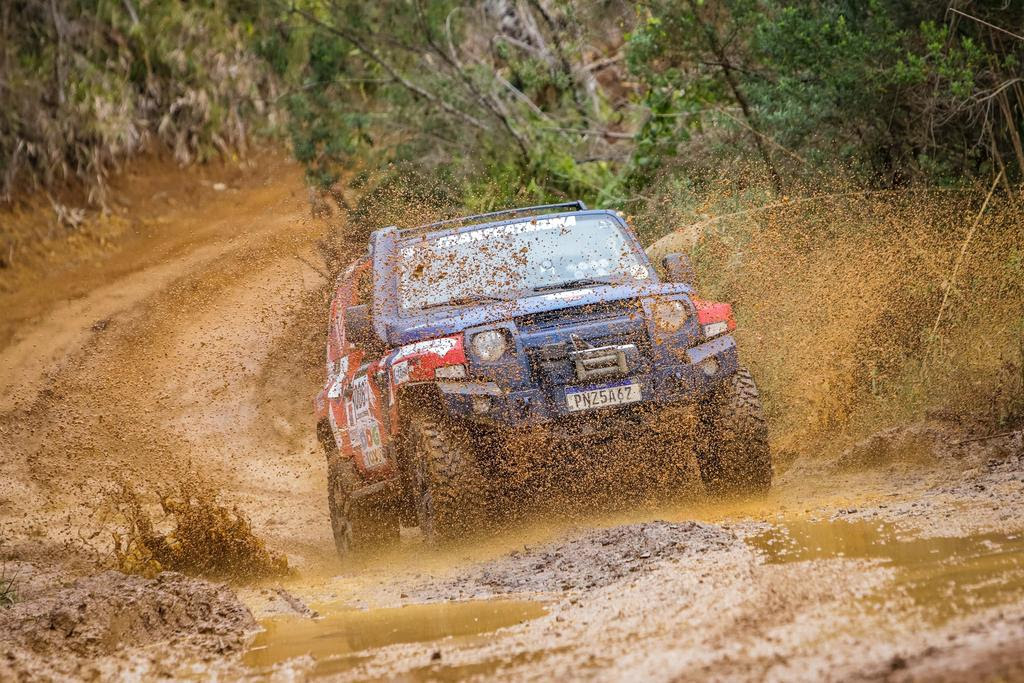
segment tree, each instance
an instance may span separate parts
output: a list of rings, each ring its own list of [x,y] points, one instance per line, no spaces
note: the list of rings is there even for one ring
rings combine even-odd
[[[649,83],[648,100],[652,117],[668,117],[674,113],[665,108],[667,90],[676,94],[676,108],[693,116],[706,107],[722,108],[731,104],[738,107],[751,143],[769,173],[775,192],[783,194],[782,180],[767,144],[757,114],[746,93],[745,79],[758,77],[753,56],[750,51],[753,33],[760,19],[759,4],[753,0],[723,0],[716,2],[704,2],[700,0],[649,0],[641,4],[648,14],[647,21],[639,27],[631,42],[630,64],[635,72]],[[646,131],[648,138],[663,132],[654,127]],[[639,176],[643,180],[650,179],[647,174]],[[699,119],[690,119],[699,127]]]

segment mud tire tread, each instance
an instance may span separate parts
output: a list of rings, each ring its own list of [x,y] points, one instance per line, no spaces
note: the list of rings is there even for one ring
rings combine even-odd
[[[768,492],[772,482],[772,466],[766,421],[758,389],[751,373],[741,366],[701,409],[700,419],[702,435],[697,457],[701,478],[708,492],[713,495],[760,495]]]
[[[422,533],[428,542],[435,543],[453,540],[482,527],[487,505],[487,485],[476,458],[469,432],[452,420],[430,411],[419,411],[410,417],[408,426],[411,448],[410,463],[414,470],[416,505]]]

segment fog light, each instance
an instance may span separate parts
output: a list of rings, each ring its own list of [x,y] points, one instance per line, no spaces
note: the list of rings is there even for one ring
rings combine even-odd
[[[704,325],[703,328],[704,336],[709,339],[719,336],[728,332],[728,321],[720,321]]]
[[[440,367],[435,370],[435,379],[465,379],[467,376],[466,366],[461,364],[456,365]]]
[[[709,357],[701,362],[699,366],[705,375],[709,377],[714,376],[719,370],[719,364],[714,357]]]
[[[485,413],[489,411],[491,407],[491,399],[487,396],[472,396],[472,404],[473,412],[479,414]]]

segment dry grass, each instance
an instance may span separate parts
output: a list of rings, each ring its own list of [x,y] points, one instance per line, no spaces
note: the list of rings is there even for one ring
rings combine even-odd
[[[706,295],[736,304],[742,355],[757,375],[765,395],[779,448],[802,451],[819,439],[835,442],[837,434],[854,436],[935,410],[957,418],[1000,426],[1024,420],[1024,205],[997,195],[978,217],[988,187],[975,191],[920,191],[841,194],[775,202],[765,208],[730,197],[710,197],[703,211],[709,216],[659,243],[655,252],[692,248]],[[971,240],[966,240],[977,218],[977,226]]]
[[[6,561],[0,560],[0,608],[5,608],[14,605],[18,598],[17,584],[18,574],[17,570],[11,570]],[[2,548],[5,540],[3,536],[0,536],[0,548]]]
[[[0,110],[0,204],[20,200],[28,193],[59,190],[68,184],[87,188],[90,206],[108,206],[107,180],[125,161],[146,150],[167,149],[181,165],[245,153],[254,129],[275,122],[276,80],[265,62],[252,53],[244,24],[232,22],[221,8],[200,3],[153,2],[135,17],[114,2],[101,10],[86,3],[54,2],[44,8],[37,3],[12,3],[4,22],[16,30],[5,36],[5,72],[0,80],[0,94],[5,104]],[[64,27],[59,40],[54,41],[51,24]]]
[[[7,567],[3,566],[0,570],[0,608],[9,607],[13,605],[17,600],[16,576],[12,574],[9,575]]]
[[[0,608],[5,608],[14,605],[18,599],[17,580],[18,578],[17,571],[12,571],[6,563],[0,563]]]

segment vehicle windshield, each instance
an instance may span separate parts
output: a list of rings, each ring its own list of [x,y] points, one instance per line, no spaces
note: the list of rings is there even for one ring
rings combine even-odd
[[[409,241],[400,247],[399,296],[401,307],[406,310],[453,305],[467,305],[477,302],[514,299],[521,296],[591,285],[649,279],[650,274],[646,265],[634,250],[618,223],[608,215],[570,216],[539,218],[498,226],[491,226],[413,243]]]

